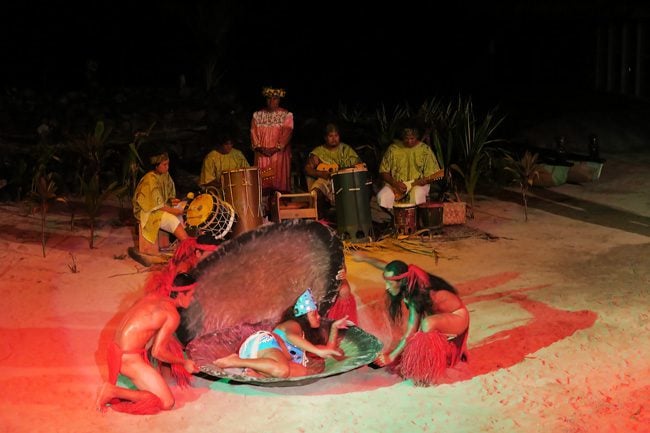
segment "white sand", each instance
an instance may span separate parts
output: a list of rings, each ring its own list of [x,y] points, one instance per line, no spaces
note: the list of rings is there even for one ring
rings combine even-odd
[[[94,409],[95,392],[107,375],[103,346],[111,336],[118,316],[139,296],[147,271],[124,255],[133,242],[129,228],[110,226],[116,209],[107,208],[93,250],[89,249],[87,229],[81,225],[70,232],[68,215],[55,211],[48,216],[47,257],[42,258],[39,215],[25,215],[18,206],[0,205],[0,267],[3,313],[0,317],[0,432],[191,432],[195,433],[234,432],[559,432],[650,431],[650,241],[650,158],[646,155],[609,156],[599,183],[565,186],[539,191],[547,210],[531,207],[528,222],[523,221],[523,208],[517,203],[480,197],[471,226],[499,237],[491,241],[475,237],[434,244],[441,257],[438,262],[420,254],[381,252],[378,257],[415,263],[457,285],[471,312],[470,363],[454,370],[449,384],[420,389],[380,369],[363,368],[301,387],[265,388],[196,379],[192,389],[173,388],[178,401],[175,410],[152,416],[133,416],[114,412],[100,413]],[[386,342],[391,341],[383,308],[383,287],[380,273],[367,265],[348,261],[348,276],[360,305],[360,325]],[[80,272],[71,272],[72,254]]]

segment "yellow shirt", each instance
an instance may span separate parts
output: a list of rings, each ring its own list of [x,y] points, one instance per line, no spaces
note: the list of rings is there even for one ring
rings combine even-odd
[[[175,185],[169,173],[159,174],[154,171],[150,171],[143,176],[137,187],[132,201],[134,216],[140,223],[143,237],[153,243],[157,242],[157,238],[163,211],[161,209],[169,199],[176,197]]]

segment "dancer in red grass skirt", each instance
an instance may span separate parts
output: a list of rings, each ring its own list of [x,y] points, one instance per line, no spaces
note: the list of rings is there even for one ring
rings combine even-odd
[[[98,410],[103,411],[110,405],[116,411],[135,414],[152,414],[173,408],[174,398],[168,385],[158,370],[151,365],[148,353],[160,363],[170,364],[172,373],[180,386],[188,386],[192,374],[199,370],[193,361],[184,357],[182,347],[174,334],[180,322],[179,308],[187,308],[192,301],[196,282],[191,275],[185,273],[175,274],[173,267],[169,267],[150,280],[145,288],[146,294],[126,312],[108,348],[108,359],[109,379],[100,388],[96,403]],[[117,379],[120,373],[127,377],[133,382],[137,389],[124,388],[116,385]]]
[[[389,352],[382,353],[374,362],[379,366],[393,365],[394,370],[406,379],[412,379],[416,385],[428,385],[435,384],[447,368],[467,359],[467,351],[466,347],[469,323],[469,313],[454,287],[444,280],[423,270],[417,266],[399,261],[385,262],[356,253],[352,259],[368,263],[382,270],[389,302],[389,313],[394,323],[402,318],[402,301],[409,311],[407,328],[399,343]]]

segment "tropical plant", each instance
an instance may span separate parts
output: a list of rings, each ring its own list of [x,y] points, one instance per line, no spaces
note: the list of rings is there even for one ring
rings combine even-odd
[[[439,100],[434,99],[424,102],[419,111],[419,117],[422,119],[425,129],[423,140],[429,144],[434,152],[437,160],[441,167],[445,172],[444,180],[438,184],[439,188],[439,201],[448,195],[450,189],[456,189],[451,172],[451,167],[454,156],[455,142],[454,138],[456,130],[459,110],[459,106],[451,102],[444,106]]]
[[[80,139],[74,140],[73,145],[75,149],[83,159],[83,162],[81,179],[89,179],[100,174],[102,163],[107,155],[105,144],[111,132],[111,128],[106,128],[103,121],[97,121],[94,130]]]
[[[472,101],[469,99],[463,103],[459,101],[459,109],[456,130],[455,145],[459,150],[459,158],[457,163],[452,164],[452,169],[460,175],[464,182],[464,186],[469,200],[469,217],[472,218],[474,205],[476,187],[480,178],[488,169],[491,156],[487,145],[501,140],[490,139],[494,132],[506,117],[496,114],[496,108],[489,111],[480,123],[476,117]]]
[[[49,206],[52,201],[57,201],[66,202],[65,199],[56,195],[57,186],[54,180],[54,173],[50,173],[46,174],[38,172],[35,177],[34,182],[34,188],[30,193],[29,197],[38,207],[41,217],[41,235],[42,251],[43,257],[46,257],[45,247],[46,245],[46,218],[49,208]]]
[[[69,253],[70,257],[71,257],[72,263],[67,265],[69,266],[68,267],[72,273],[78,273],[79,271],[78,265],[77,264],[75,255],[71,253]]]
[[[535,179],[539,177],[540,166],[537,163],[538,157],[537,153],[533,154],[529,151],[526,151],[524,155],[518,160],[507,154],[505,157],[506,166],[504,168],[514,175],[514,180],[519,184],[524,207],[525,221],[528,221],[527,204],[527,198],[530,187],[532,186]]]
[[[88,182],[80,177],[81,190],[84,201],[84,206],[89,218],[90,238],[89,245],[91,249],[94,248],[94,243],[96,222],[101,208],[106,199],[112,195],[117,195],[127,187],[121,186],[116,182],[112,182],[106,189],[101,190],[99,179],[99,176],[92,176]]]
[[[339,103],[337,113],[340,118],[347,122],[354,124],[358,124],[363,122],[367,118],[367,114],[364,108],[360,107],[358,105],[352,108],[348,108],[348,106],[342,103]]]
[[[131,197],[134,193],[141,174],[144,173],[143,165],[144,165],[140,156],[140,146],[146,141],[157,122],[153,122],[150,126],[147,131],[138,131],[135,133],[133,141],[128,144],[128,151],[124,159],[122,169],[122,183],[127,186],[127,192]]]
[[[81,172],[78,176],[79,184],[85,210],[89,218],[90,232],[90,239],[89,244],[91,249],[94,248],[94,244],[96,221],[102,205],[106,199],[112,195],[119,195],[127,186],[120,186],[117,181],[112,181],[106,188],[102,188],[102,184],[100,177],[102,170],[102,166],[109,153],[105,145],[112,130],[105,127],[104,122],[97,121],[93,131],[87,134],[82,138],[75,141],[76,149],[81,155],[83,159],[83,164]]]
[[[401,122],[410,116],[411,110],[408,105],[396,105],[391,114],[387,114],[386,106],[382,103],[376,111],[376,138],[382,150],[387,148],[398,134]]]

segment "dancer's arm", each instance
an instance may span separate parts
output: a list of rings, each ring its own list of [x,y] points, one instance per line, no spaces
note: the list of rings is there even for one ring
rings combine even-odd
[[[383,261],[379,259],[373,258],[361,253],[355,252],[351,256],[354,261],[367,263],[383,271],[387,263],[387,262]]]
[[[165,318],[161,327],[155,336],[151,352],[153,356],[160,361],[172,364],[181,364],[189,372],[196,372],[198,369],[193,361],[185,358],[174,353],[169,349],[169,342],[175,338],[174,333],[178,327],[180,322],[180,314],[175,310],[165,308],[157,314],[164,314]]]
[[[312,353],[322,358],[328,358],[332,356],[340,356],[341,354],[340,350],[334,349],[328,345],[322,346],[318,346],[312,343],[303,337],[301,327],[295,322],[289,321],[280,326],[286,333],[288,341],[295,346],[306,352]]]
[[[347,329],[349,325],[348,314],[343,317],[335,321],[331,324],[329,337],[327,342],[326,347],[330,349],[335,349],[338,345],[338,333],[339,329]]]
[[[413,305],[409,305],[409,317],[406,331],[395,348],[389,353],[382,353],[375,361],[375,365],[384,366],[393,363],[395,360],[403,351],[407,341],[415,332],[419,328],[420,316]]]

